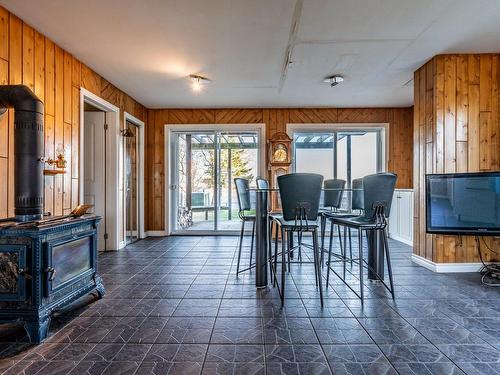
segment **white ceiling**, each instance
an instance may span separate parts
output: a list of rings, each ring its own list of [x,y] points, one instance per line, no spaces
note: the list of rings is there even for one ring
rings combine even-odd
[[[415,70],[434,55],[441,53],[464,52],[500,52],[500,1],[491,0],[108,0],[0,0],[1,4],[53,40],[118,87],[148,107],[298,107],[325,106],[348,107],[377,106],[407,106],[413,103],[413,88],[410,82]],[[191,92],[187,77],[195,72],[214,80],[200,93]],[[344,74],[346,81],[333,89],[322,82],[323,78],[334,73]]]

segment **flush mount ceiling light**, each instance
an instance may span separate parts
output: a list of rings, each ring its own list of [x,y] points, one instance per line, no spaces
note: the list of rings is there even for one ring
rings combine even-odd
[[[203,86],[208,84],[212,81],[211,80],[205,77],[201,76],[202,75],[191,74],[189,77],[191,81],[191,86],[192,90],[196,92],[200,92],[202,90]]]
[[[328,83],[332,87],[336,86],[340,83],[344,81],[344,80],[343,76],[336,74],[338,75],[333,75],[325,78],[323,81],[324,83]]]

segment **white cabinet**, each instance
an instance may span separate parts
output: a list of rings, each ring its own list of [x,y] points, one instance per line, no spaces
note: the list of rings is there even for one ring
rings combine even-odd
[[[394,193],[389,220],[389,236],[394,239],[405,243],[409,245],[413,245],[413,191],[408,189],[396,189]]]

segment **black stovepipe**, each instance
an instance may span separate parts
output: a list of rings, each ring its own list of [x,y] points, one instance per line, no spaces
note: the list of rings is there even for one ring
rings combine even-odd
[[[42,101],[25,85],[0,85],[0,108],[14,108],[14,191],[15,221],[23,221],[40,220],[43,216],[43,201],[44,181],[43,177],[44,157],[44,107]]]

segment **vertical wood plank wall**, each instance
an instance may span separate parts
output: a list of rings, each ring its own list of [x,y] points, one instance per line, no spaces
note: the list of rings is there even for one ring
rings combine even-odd
[[[165,198],[164,189],[165,185],[164,166],[165,149],[164,144],[164,124],[235,124],[266,123],[266,139],[276,132],[286,130],[286,124],[291,123],[389,123],[389,171],[393,171],[398,174],[398,188],[413,188],[413,175],[412,147],[413,119],[412,108],[391,108],[313,109],[306,109],[158,109],[148,110],[148,125],[146,129],[146,200],[145,205],[146,219],[146,229],[151,230],[164,230],[165,206]]]
[[[78,176],[80,93],[81,86],[120,108],[123,117],[123,110],[146,122],[147,112],[143,106],[105,80],[85,65],[14,15],[0,6],[0,84],[24,84],[31,88],[45,104],[45,157],[54,157],[57,150],[61,148],[66,150],[68,165],[65,175],[45,176],[45,210],[57,215],[69,212],[78,202]],[[0,218],[12,216],[14,208],[13,151],[13,112],[10,110],[0,121]]]
[[[499,54],[455,54],[436,56],[414,73],[414,158],[413,179],[415,192],[414,227],[414,254],[439,263],[480,262],[474,238],[467,235],[463,237],[426,234],[425,203],[425,174],[436,173],[500,171],[500,98],[498,93],[500,82],[500,73]],[[494,238],[486,238],[487,245],[498,247],[500,240],[494,245]],[[491,253],[483,251],[486,260],[490,260]]]

